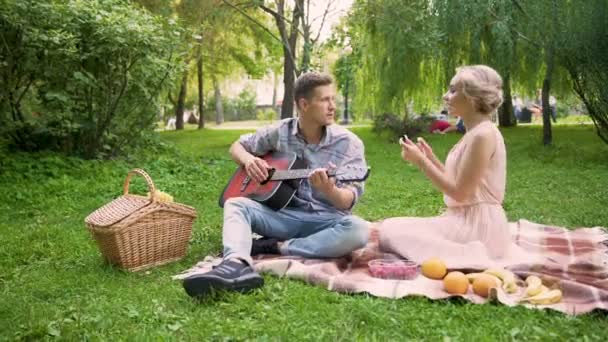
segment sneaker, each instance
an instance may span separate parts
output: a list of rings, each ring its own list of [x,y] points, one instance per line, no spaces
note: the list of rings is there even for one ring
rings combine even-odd
[[[234,260],[223,260],[221,264],[215,267],[210,271],[206,273],[192,276],[184,279],[183,284],[185,290],[189,296],[199,298],[208,294],[213,290],[224,290],[240,292],[247,292],[259,287],[263,286],[264,282],[263,278],[248,265]]]
[[[259,239],[254,239],[252,242],[251,256],[255,256],[261,254],[280,254],[278,246],[278,240],[271,238],[263,238]]]

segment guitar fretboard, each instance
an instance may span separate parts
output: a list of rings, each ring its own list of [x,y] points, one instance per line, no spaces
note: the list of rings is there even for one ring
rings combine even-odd
[[[293,170],[276,170],[270,179],[277,181],[281,180],[300,179],[307,178],[309,174],[314,170],[311,169],[297,169]],[[335,175],[335,171],[329,171],[328,174],[330,177]]]

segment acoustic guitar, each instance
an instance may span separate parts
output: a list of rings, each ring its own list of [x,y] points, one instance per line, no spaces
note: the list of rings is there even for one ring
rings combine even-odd
[[[313,169],[305,169],[305,162],[297,157],[295,153],[271,152],[261,157],[271,167],[268,171],[269,177],[260,184],[248,176],[243,166],[239,167],[233,175],[219,198],[219,204],[221,208],[229,198],[240,197],[246,197],[269,206],[275,210],[279,210],[287,206],[295,194],[302,180],[308,177]],[[369,176],[370,170],[369,166],[365,168],[348,166],[337,168],[327,170],[328,177],[334,177],[338,180],[343,181],[364,181]]]

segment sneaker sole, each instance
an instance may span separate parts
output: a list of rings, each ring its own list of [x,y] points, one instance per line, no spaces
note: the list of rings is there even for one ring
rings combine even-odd
[[[186,278],[183,283],[183,286],[187,294],[192,297],[197,298],[204,296],[215,290],[226,290],[245,293],[260,287],[264,286],[264,279],[258,275],[248,275],[232,280],[227,280],[219,277],[206,275],[203,275]]]

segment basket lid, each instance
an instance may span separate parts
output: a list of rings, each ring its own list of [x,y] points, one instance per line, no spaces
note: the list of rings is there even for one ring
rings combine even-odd
[[[122,220],[142,208],[152,203],[153,202],[149,198],[141,196],[127,194],[119,197],[96,210],[86,217],[85,222],[92,225],[104,227],[112,225]]]

